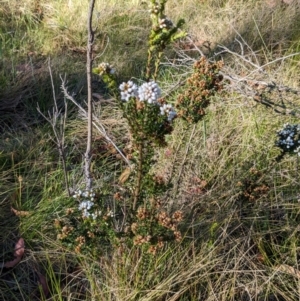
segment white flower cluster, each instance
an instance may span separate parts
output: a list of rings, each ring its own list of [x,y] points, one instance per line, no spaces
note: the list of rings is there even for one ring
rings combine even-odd
[[[298,146],[294,151],[299,157],[300,155],[300,146]]]
[[[170,19],[164,18],[163,19],[159,19],[159,26],[161,29],[166,28],[168,29],[173,27],[174,25]]]
[[[109,210],[106,215],[106,216],[110,217],[114,217],[114,214],[112,210]]]
[[[285,124],[282,129],[277,132],[278,139],[276,142],[276,146],[280,147],[284,152],[291,152],[293,151],[299,154],[300,154],[299,150],[300,144],[300,125],[298,124],[293,125],[287,124]]]
[[[95,212],[89,212],[89,211],[94,205],[94,203],[88,200],[85,200],[80,203],[78,208],[81,212],[82,210],[82,215],[84,218],[88,218],[92,217],[95,220],[97,218],[98,214]]]
[[[174,109],[171,104],[163,104],[160,108],[161,115],[166,115],[168,117],[168,121],[170,121],[171,122],[176,116],[177,115],[175,110]]]
[[[95,220],[97,217],[101,215],[101,212],[97,211],[91,212],[89,211],[93,208],[94,204],[95,192],[94,194],[93,190],[88,190],[84,191],[78,190],[74,193],[73,197],[80,201],[78,208],[82,213],[82,217],[85,218],[91,218]]]
[[[107,74],[113,74],[115,73],[115,69],[108,63],[102,62],[103,63],[99,64],[97,68],[99,72],[99,75],[102,75],[106,73]]]
[[[156,1],[154,5],[152,3],[152,8],[148,11],[152,14],[158,14],[158,13],[160,9],[160,6]]]
[[[140,101],[146,101],[151,104],[152,103],[156,103],[158,98],[161,96],[161,91],[157,83],[153,81],[151,81],[141,85],[138,90],[138,96]]]
[[[87,200],[83,200],[85,201],[82,201],[79,205],[78,209],[81,210],[89,210],[94,206],[94,202]]]
[[[121,99],[127,101],[132,97],[136,97],[137,95],[138,88],[136,84],[135,84],[131,81],[126,82],[128,83],[123,82],[119,87],[119,88],[121,92]]]
[[[161,115],[165,115],[168,117],[168,121],[172,121],[175,117],[177,115],[172,105],[168,104],[164,104],[162,105],[157,101],[161,96],[161,91],[157,83],[153,81],[147,82],[143,84],[139,87],[131,81],[123,82],[119,87],[121,94],[121,100],[129,101],[131,97],[139,98],[139,101],[145,101],[150,104],[161,105],[161,106],[160,109]]]
[[[132,97],[137,97],[141,101],[146,101],[149,103],[157,103],[157,99],[161,96],[161,91],[158,85],[158,84],[153,81],[148,82],[143,84],[139,87],[134,83],[132,81],[128,81],[127,83],[123,82],[119,87],[119,88],[121,92],[121,100],[130,101],[128,100]]]

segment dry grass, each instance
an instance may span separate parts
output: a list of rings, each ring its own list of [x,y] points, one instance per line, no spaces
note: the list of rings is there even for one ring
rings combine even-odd
[[[199,45],[204,44],[204,48],[210,45],[210,50],[215,50],[218,45],[222,45],[231,46],[237,36],[241,35],[254,51],[264,49],[266,55],[285,51],[289,44],[296,36],[295,28],[299,21],[299,4],[295,0],[291,5],[283,4],[277,5],[271,8],[266,1],[259,1],[255,0],[251,1],[211,1],[207,0],[199,4],[199,1],[183,1],[182,5],[190,35],[192,35]],[[177,5],[177,1],[168,2],[170,15],[175,19],[182,16],[182,10]],[[195,6],[200,9],[195,10]]]

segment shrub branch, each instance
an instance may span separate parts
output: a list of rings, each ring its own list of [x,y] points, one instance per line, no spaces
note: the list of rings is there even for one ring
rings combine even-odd
[[[133,211],[137,210],[136,209],[136,205],[138,201],[140,193],[141,185],[143,177],[143,142],[142,140],[139,144],[138,149],[138,162],[137,179],[134,194],[133,207]]]
[[[87,54],[87,78],[88,100],[88,108],[87,112],[88,116],[87,144],[85,156],[85,171],[86,185],[87,189],[92,189],[91,163],[92,157],[91,151],[92,153],[92,137],[93,121],[92,98],[92,72],[93,54],[92,54],[94,39],[94,31],[92,27],[93,14],[95,2],[95,0],[91,0],[89,5],[88,22],[87,27],[88,25],[88,31]]]

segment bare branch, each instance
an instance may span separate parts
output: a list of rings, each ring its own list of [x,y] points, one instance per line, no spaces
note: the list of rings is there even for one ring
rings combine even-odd
[[[56,95],[55,90],[53,78],[51,67],[50,61],[50,57],[48,60],[48,66],[51,82],[53,97],[53,99],[55,107],[56,112],[58,112],[58,108],[56,99]]]
[[[91,190],[92,186],[91,165],[92,153],[91,155],[92,145],[92,131],[93,127],[92,125],[93,121],[92,94],[92,74],[93,52],[92,54],[94,39],[94,31],[92,27],[93,14],[95,2],[95,0],[90,0],[89,7],[88,18],[88,22],[87,26],[88,30],[87,53],[87,62],[86,66],[87,70],[87,80],[88,102],[88,108],[87,112],[88,116],[88,126],[87,133],[88,131],[87,140],[87,146],[85,156],[85,168],[86,188]]]
[[[231,50],[224,46],[220,46],[223,54],[225,53],[230,54],[236,63],[235,66],[239,64],[243,68],[240,72],[226,64],[221,73],[227,81],[227,89],[239,93],[239,94],[250,98],[256,102],[272,109],[277,113],[285,115],[290,115],[300,117],[300,111],[296,103],[293,99],[293,95],[300,95],[300,90],[299,90],[277,83],[275,79],[271,78],[269,73],[266,71],[266,67],[283,61],[287,59],[300,54],[300,52],[294,53],[281,57],[275,58],[275,59],[264,64],[259,64],[257,56],[240,36],[241,40],[234,40],[239,43],[240,53]],[[243,48],[246,47],[247,51]]]
[[[122,152],[108,135],[104,127],[98,118],[93,113],[93,125],[106,140],[107,142],[111,143],[119,154],[129,167],[132,165]],[[65,80],[61,78],[62,82],[62,86],[61,87],[65,97],[71,101],[72,101],[72,103],[76,105],[85,118],[89,117],[86,111],[68,92],[66,87]]]
[[[61,116],[61,110],[58,109],[57,101],[55,93],[55,90],[53,78],[50,62],[49,59],[48,65],[50,76],[51,83],[52,87],[54,106],[51,114],[48,110],[48,117],[41,112],[39,105],[37,105],[37,110],[46,121],[51,125],[52,129],[55,139],[51,138],[51,139],[57,146],[60,158],[61,158],[63,170],[66,189],[69,197],[72,193],[70,192],[68,175],[67,168],[65,150],[65,132],[67,116],[67,105],[65,101],[65,109],[64,116]],[[58,119],[61,123],[58,128],[57,124]]]

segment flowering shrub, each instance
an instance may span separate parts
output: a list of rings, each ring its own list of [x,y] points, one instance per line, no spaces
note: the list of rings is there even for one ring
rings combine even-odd
[[[98,65],[98,67],[93,69],[93,71],[96,75],[97,74],[101,76],[105,76],[103,75],[108,74],[112,75],[115,74],[115,70],[109,63],[103,62],[102,63]]]
[[[219,61],[215,63],[211,63],[203,57],[194,64],[194,71],[192,75],[188,79],[184,88],[184,92],[179,95],[177,99],[175,107],[178,111],[178,116],[182,118],[190,123],[195,123],[202,119],[205,114],[205,108],[209,105],[211,97],[215,95],[218,92],[222,90],[223,86],[223,77],[219,73],[219,72],[223,65],[223,61]]]
[[[98,74],[102,79],[105,83],[107,85],[108,89],[114,89],[115,85],[116,85],[115,70],[109,63],[103,62],[97,66],[97,67],[92,70],[94,74]]]
[[[151,104],[153,103],[157,103],[158,98],[161,96],[161,91],[156,82],[151,81],[146,83],[145,83],[139,87],[138,92],[138,99],[141,101],[145,101]]]
[[[165,12],[165,5],[168,0],[161,0],[159,1],[151,0],[149,10],[152,23],[152,26],[148,42],[149,45],[148,50],[148,59],[146,69],[146,80],[152,79],[156,80],[158,74],[158,70],[161,58],[165,48],[173,42],[177,40],[186,36],[186,32],[182,31],[181,28],[185,23],[183,19],[179,20],[175,26],[172,21],[166,17]]]
[[[176,26],[164,13],[166,0],[155,1],[150,0],[150,16],[153,23],[149,37],[148,58],[146,69],[146,81],[139,85],[132,80],[118,84],[114,68],[109,63],[102,63],[92,70],[98,75],[116,98],[118,104],[128,124],[131,140],[128,144],[132,146],[127,156],[131,164],[130,168],[125,170],[126,174],[119,183],[120,189],[112,195],[98,195],[93,191],[88,190],[75,192],[73,199],[78,203],[73,207],[68,209],[65,217],[56,220],[55,225],[59,232],[58,238],[68,245],[74,246],[76,252],[87,251],[99,252],[99,241],[107,241],[111,244],[123,241],[124,236],[129,244],[146,248],[148,252],[154,254],[168,241],[181,241],[182,235],[179,228],[179,224],[183,219],[183,213],[177,210],[173,213],[168,213],[161,204],[160,197],[169,187],[162,177],[151,170],[154,163],[155,146],[162,147],[166,145],[166,136],[172,132],[175,118],[179,116],[190,122],[198,122],[204,115],[204,110],[207,106],[211,97],[222,88],[221,83],[222,79],[218,72],[222,65],[222,62],[210,63],[203,58],[194,65],[194,74],[189,78],[182,94],[178,97],[175,110],[171,103],[167,103],[167,97],[163,98],[161,89],[156,81],[160,62],[165,47],[187,34],[179,29],[184,24],[183,20],[179,20]],[[106,198],[114,199],[114,213],[107,204]],[[116,228],[116,224],[122,226]]]
[[[121,100],[130,101],[128,100],[132,97],[137,97],[138,93],[138,89],[137,85],[132,82],[133,81],[129,81],[126,83],[122,83],[120,86],[121,96]]]
[[[153,81],[144,83],[139,87],[131,81],[126,82],[128,83],[122,83],[119,87],[122,101],[121,106],[125,117],[128,121],[133,139],[137,143],[148,140],[159,145],[165,145],[165,135],[171,133],[172,129],[172,120],[176,117],[176,113],[171,104],[167,104],[160,99],[161,91],[157,83]]]
[[[298,124],[290,125],[292,124],[285,124],[281,130],[277,131],[277,135],[278,139],[275,143],[276,146],[280,148],[283,154],[288,153],[292,154],[297,153],[300,157],[300,125]]]
[[[160,111],[161,115],[163,115],[167,116],[168,121],[172,121],[176,116],[177,114],[176,112],[172,106],[173,105],[168,104],[164,104],[160,107]]]
[[[103,244],[107,243],[109,238],[113,238],[114,234],[112,225],[113,221],[114,213],[109,206],[105,205],[100,195],[98,195],[92,190],[81,191],[83,190],[77,190],[73,195],[75,202],[74,206],[67,208],[63,217],[55,219],[54,224],[58,232],[57,237],[65,245],[69,247],[78,253],[85,252],[99,252],[103,251]],[[102,196],[104,200],[106,196]]]
[[[131,224],[130,231],[134,234],[133,243],[134,245],[139,246],[145,245],[148,246],[148,252],[154,254],[163,247],[166,241],[170,241],[174,240],[180,242],[182,238],[181,232],[178,229],[178,225],[183,219],[183,213],[179,210],[170,215],[163,209],[159,200],[152,199],[148,207],[141,206],[137,209],[136,213],[136,217],[135,221]]]

